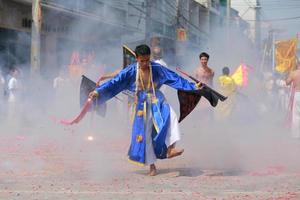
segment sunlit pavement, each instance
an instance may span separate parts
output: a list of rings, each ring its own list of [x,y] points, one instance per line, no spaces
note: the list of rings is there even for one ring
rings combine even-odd
[[[1,179],[0,186],[0,199],[39,199],[87,199],[91,200],[106,199],[276,199],[280,200],[293,199],[300,199],[300,173],[287,171],[284,166],[271,166],[252,172],[246,172],[235,170],[213,170],[194,167],[186,152],[182,157],[158,162],[158,175],[154,177],[147,176],[148,168],[138,167],[127,162],[126,154],[128,145],[128,137],[81,136],[70,133],[63,136],[57,136],[50,137],[33,135],[27,136],[16,135],[8,137],[2,137],[0,144],[1,157],[0,174]]]

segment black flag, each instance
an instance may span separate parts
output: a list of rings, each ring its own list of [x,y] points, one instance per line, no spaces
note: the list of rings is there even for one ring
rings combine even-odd
[[[126,66],[136,62],[136,59],[135,54],[131,49],[124,45],[123,46],[123,68],[127,67]]]
[[[86,102],[86,101],[88,98],[90,92],[94,91],[96,87],[96,83],[91,80],[85,76],[83,75],[82,74],[82,78],[80,86],[80,107],[82,108]],[[106,103],[98,104],[97,101],[94,101],[92,109],[96,110],[97,114],[98,114],[103,117],[105,116],[106,110]]]

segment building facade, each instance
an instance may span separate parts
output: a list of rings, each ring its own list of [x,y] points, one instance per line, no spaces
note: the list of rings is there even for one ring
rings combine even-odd
[[[62,65],[66,65],[70,62],[70,58],[73,51],[81,51],[82,54],[93,50],[100,54],[102,59],[112,60],[121,63],[122,58],[117,59],[105,56],[109,50],[121,54],[121,45],[125,44],[132,48],[141,43],[146,43],[151,46],[158,45],[162,46],[165,57],[184,57],[188,50],[193,49],[197,50],[206,45],[215,27],[224,26],[224,15],[220,0],[125,0],[121,1],[117,0],[0,0],[0,56],[3,66],[9,66],[11,63],[16,64],[25,65],[25,68],[30,68],[30,55],[32,19],[32,1],[40,1],[41,11],[40,15],[41,21],[41,39],[40,43],[41,49],[41,62],[40,67],[41,73],[46,77],[52,78],[53,74],[58,72]],[[14,16],[9,14],[14,12]]]

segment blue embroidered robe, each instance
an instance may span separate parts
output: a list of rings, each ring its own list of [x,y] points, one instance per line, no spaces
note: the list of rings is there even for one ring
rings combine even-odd
[[[135,91],[136,87],[136,83],[137,63],[131,64],[124,69],[115,77],[96,88],[96,90],[99,94],[98,103],[103,103],[124,90],[129,90],[137,94],[135,105],[135,117],[133,121],[131,143],[128,154],[130,160],[141,164],[145,164],[145,147],[146,143],[145,122],[145,116],[146,109],[151,109],[153,121],[152,141],[154,150],[156,157],[162,159],[166,158],[167,148],[165,141],[170,123],[170,109],[169,104],[165,101],[165,97],[158,89],[164,84],[179,90],[187,90],[185,91],[197,90],[195,83],[191,83],[174,72],[159,64],[151,61],[152,71],[152,77],[155,89],[155,94],[156,98],[153,98],[151,105],[147,104],[147,95],[152,92],[152,90],[148,91],[143,90]]]

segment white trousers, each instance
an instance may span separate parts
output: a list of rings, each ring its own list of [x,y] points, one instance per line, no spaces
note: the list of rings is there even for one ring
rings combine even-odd
[[[146,132],[145,131],[146,137],[146,147],[145,164],[147,165],[154,164],[156,160],[156,156],[154,152],[151,135],[153,126],[152,115],[150,109],[147,109],[147,116],[145,128]],[[165,143],[167,147],[180,140],[180,133],[178,119],[175,112],[170,105],[170,123],[168,131],[166,136]]]

